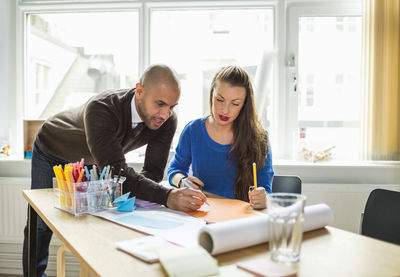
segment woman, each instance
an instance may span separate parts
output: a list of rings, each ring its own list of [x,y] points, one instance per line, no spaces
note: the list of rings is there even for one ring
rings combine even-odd
[[[266,192],[271,192],[271,185],[273,177],[272,158],[267,134],[258,120],[255,110],[253,89],[249,76],[242,68],[235,66],[229,66],[221,69],[213,78],[210,91],[210,107],[211,115],[189,122],[183,130],[173,159],[168,169],[168,177],[170,184],[179,187],[185,186],[182,180],[185,179],[194,189],[200,189],[230,198],[235,198],[250,202],[255,209],[264,209],[266,205]],[[256,190],[252,189],[253,182],[252,165],[254,161],[257,166],[257,174],[258,186]],[[194,176],[188,176],[190,165]]]

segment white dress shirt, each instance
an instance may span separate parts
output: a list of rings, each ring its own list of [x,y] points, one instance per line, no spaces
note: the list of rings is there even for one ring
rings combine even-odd
[[[139,115],[136,108],[135,101],[135,94],[132,99],[131,105],[132,113],[132,128],[134,129],[138,124],[143,122],[143,121]]]

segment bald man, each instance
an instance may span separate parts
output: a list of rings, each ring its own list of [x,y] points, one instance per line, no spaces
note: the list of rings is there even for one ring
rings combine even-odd
[[[126,179],[123,185],[124,193],[129,191],[138,198],[158,203],[177,210],[189,211],[198,209],[207,200],[203,193],[186,188],[173,190],[159,185],[163,177],[171,143],[177,126],[177,119],[173,109],[178,103],[180,95],[180,87],[179,82],[173,70],[164,65],[154,65],[147,68],[134,89],[108,90],[93,97],[82,106],[61,112],[48,119],[39,130],[35,141],[32,156],[31,189],[52,188],[53,166],[66,163],[80,161],[83,157],[86,164],[96,164],[101,168],[108,165],[114,166],[117,171],[123,167]],[[52,232],[39,217],[38,228],[37,276],[46,276],[45,271],[47,266],[49,246]],[[127,166],[124,154],[147,144],[144,165],[141,173],[137,173],[133,168]],[[24,230],[23,267],[25,277],[28,273],[28,222]]]

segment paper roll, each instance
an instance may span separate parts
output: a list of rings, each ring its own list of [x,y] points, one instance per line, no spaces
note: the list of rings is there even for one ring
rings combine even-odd
[[[268,226],[268,215],[263,213],[263,215],[217,223],[207,225],[201,228],[198,237],[200,245],[213,255],[251,246],[269,241]],[[318,204],[305,207],[304,212],[303,232],[305,232],[321,228],[332,223],[333,221],[333,214],[329,206],[325,204]]]

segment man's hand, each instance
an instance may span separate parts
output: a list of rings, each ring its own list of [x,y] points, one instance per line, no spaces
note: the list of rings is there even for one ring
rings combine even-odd
[[[169,193],[167,201],[167,206],[172,209],[182,211],[194,211],[200,208],[204,203],[207,199],[205,195],[200,191],[187,188],[182,188],[178,189],[174,189]]]
[[[254,209],[265,209],[266,207],[266,192],[264,187],[258,187],[255,189],[250,189],[248,193],[249,199]]]

